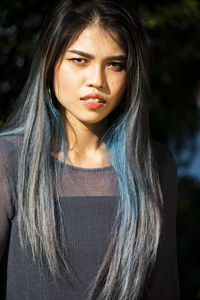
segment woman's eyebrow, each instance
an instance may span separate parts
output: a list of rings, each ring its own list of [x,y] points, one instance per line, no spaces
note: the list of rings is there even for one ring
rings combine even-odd
[[[91,59],[95,57],[93,55],[82,51],[76,50],[69,50],[69,52],[77,54],[81,56],[88,57],[86,58],[91,58]],[[124,61],[126,60],[126,56],[124,55],[119,55],[115,56],[111,56],[106,58],[112,60],[117,60]]]

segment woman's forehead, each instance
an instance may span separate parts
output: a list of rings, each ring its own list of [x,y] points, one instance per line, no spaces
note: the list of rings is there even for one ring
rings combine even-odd
[[[89,25],[78,34],[76,34],[68,45],[66,51],[68,51],[74,48],[81,47],[83,51],[84,49],[91,52],[92,50],[96,50],[101,49],[108,50],[116,52],[119,52],[119,56],[121,54],[125,54],[124,50],[122,46],[122,41],[118,33],[112,29],[100,26],[97,24],[91,24],[93,25]]]

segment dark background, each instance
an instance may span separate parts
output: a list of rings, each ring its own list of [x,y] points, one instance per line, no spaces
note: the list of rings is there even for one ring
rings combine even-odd
[[[199,132],[200,126],[200,0],[164,0],[160,1],[150,0],[138,0],[138,9],[147,34],[149,49],[149,73],[151,80],[151,123],[153,138],[169,145],[175,157],[178,166],[179,178],[179,196],[177,218],[178,262],[179,266],[181,293],[181,299],[200,299],[200,228],[199,224],[200,210],[200,145],[200,136]],[[23,85],[28,73],[35,45],[40,31],[42,18],[51,2],[46,0],[41,1],[33,0],[20,1],[14,0],[1,0],[0,5],[0,126],[5,121],[11,108]]]

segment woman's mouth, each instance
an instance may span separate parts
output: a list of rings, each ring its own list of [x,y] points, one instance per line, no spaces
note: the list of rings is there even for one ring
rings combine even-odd
[[[96,98],[95,99],[93,98],[90,98],[86,99],[81,99],[82,104],[92,109],[96,109],[104,105],[105,103],[105,101],[100,100]]]
[[[105,100],[99,95],[88,95],[80,99],[83,104],[88,107],[92,109],[96,109],[104,105],[105,104]]]
[[[91,98],[83,100],[88,103],[104,103],[104,101],[100,100],[97,98],[93,99],[95,98]]]

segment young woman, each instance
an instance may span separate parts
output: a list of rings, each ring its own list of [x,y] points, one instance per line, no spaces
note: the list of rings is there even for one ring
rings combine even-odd
[[[176,194],[176,168],[170,153],[165,146],[152,143],[149,132],[148,115],[145,41],[142,28],[132,8],[125,2],[96,0],[90,1],[65,0],[57,4],[46,17],[28,80],[10,122],[1,134],[0,143],[0,223],[1,299],[84,300],[88,299],[99,300],[161,299],[169,300],[178,299],[178,287],[176,257],[175,226]]]

